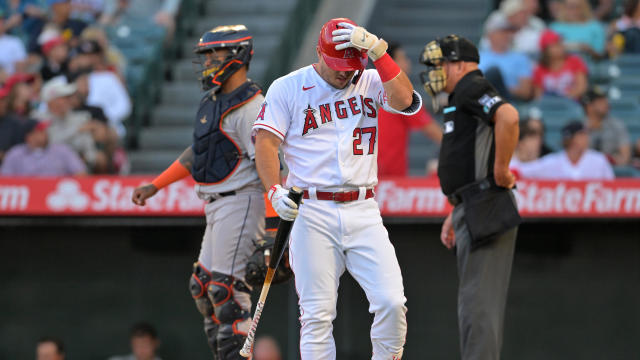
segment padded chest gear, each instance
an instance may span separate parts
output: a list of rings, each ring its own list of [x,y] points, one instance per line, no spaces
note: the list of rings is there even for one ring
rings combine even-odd
[[[222,123],[225,116],[231,111],[243,105],[261,92],[260,86],[249,81],[230,93],[213,95],[209,92],[201,101],[195,121],[192,150],[194,154],[194,160],[191,172],[195,180],[200,183],[218,183],[230,176],[239,164],[243,156],[242,150],[238,146],[222,129]]]

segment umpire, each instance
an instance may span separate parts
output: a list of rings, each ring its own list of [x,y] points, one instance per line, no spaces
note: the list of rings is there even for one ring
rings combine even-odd
[[[422,75],[425,89],[434,98],[440,92],[448,93],[448,104],[444,109],[444,131],[439,158],[438,173],[442,190],[454,207],[443,223],[441,241],[447,248],[456,250],[459,277],[458,316],[462,359],[492,360],[500,358],[506,300],[518,225],[521,221],[512,191],[516,181],[508,166],[516,145],[519,131],[517,110],[502,99],[478,69],[479,56],[477,48],[467,39],[452,35],[430,42],[425,47],[420,60],[429,68]]]

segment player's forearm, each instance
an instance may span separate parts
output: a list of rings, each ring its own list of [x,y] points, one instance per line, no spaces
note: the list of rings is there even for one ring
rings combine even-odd
[[[519,133],[519,127],[518,123],[519,119],[517,111],[514,107],[509,104],[506,104],[499,107],[494,117],[495,121],[495,153],[494,170],[501,171],[508,169],[511,158],[515,150],[517,144]]]
[[[280,143],[279,138],[265,130],[259,130],[256,137],[255,149],[256,153],[255,158],[257,172],[266,190],[277,184],[280,184],[280,164],[278,156],[278,150]]]
[[[386,53],[373,62],[373,63],[380,76],[389,104],[392,108],[400,111],[409,108],[413,101],[413,87],[407,75],[402,71],[389,54]]]
[[[182,154],[178,157],[178,161],[191,173],[192,165],[193,167],[194,155],[191,146],[190,146],[184,150]]]
[[[383,83],[383,86],[387,95],[389,104],[392,108],[400,111],[409,108],[413,101],[413,87],[405,72],[401,72],[398,76],[393,79]]]

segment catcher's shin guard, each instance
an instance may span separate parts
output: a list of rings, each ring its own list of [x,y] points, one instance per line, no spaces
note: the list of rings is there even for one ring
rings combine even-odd
[[[250,321],[250,289],[243,281],[234,279],[232,276],[216,272],[212,272],[212,279],[208,287],[208,293],[210,301],[213,305],[215,318],[219,321],[219,327],[217,336],[218,356],[220,360],[224,360],[245,359],[239,355],[239,351],[242,347],[246,337],[246,331]]]
[[[204,330],[207,337],[208,344],[212,351],[214,356],[214,360],[218,360],[217,353],[217,340],[219,325],[219,321],[215,318],[213,306],[207,294],[207,288],[211,281],[211,273],[201,265],[199,263],[195,263],[193,269],[193,273],[189,281],[189,286],[191,294],[194,299],[197,308],[204,318]]]

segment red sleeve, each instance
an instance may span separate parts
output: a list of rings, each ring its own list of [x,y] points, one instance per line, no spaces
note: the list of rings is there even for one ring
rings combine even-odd
[[[566,60],[567,64],[566,66],[571,72],[576,73],[588,73],[588,68],[586,64],[579,56],[573,55],[569,55]]]
[[[533,84],[539,87],[542,87],[543,83],[544,73],[545,72],[543,68],[539,65],[537,65],[534,70],[533,75]]]
[[[409,128],[413,130],[414,129],[419,129],[431,123],[433,120],[432,116],[428,113],[423,106],[422,109],[413,115],[406,116],[408,121]]]

